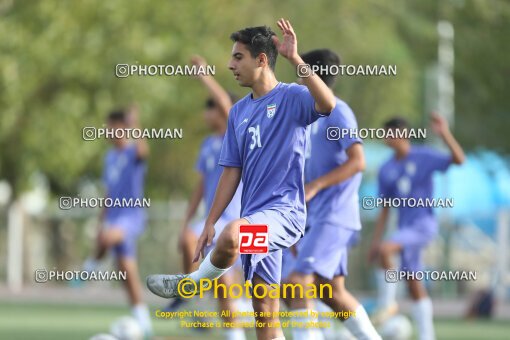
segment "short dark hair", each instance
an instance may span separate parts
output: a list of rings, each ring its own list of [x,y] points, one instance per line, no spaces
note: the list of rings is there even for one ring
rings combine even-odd
[[[208,108],[213,108],[217,106],[217,104],[215,100],[211,97],[208,97],[205,103],[205,107]],[[230,92],[227,92],[229,96],[232,103],[233,104],[234,104],[238,101],[239,97],[235,94]]]
[[[121,109],[116,110],[112,111],[111,111],[108,116],[108,122],[115,123],[126,123],[127,119],[127,116],[125,110]]]
[[[251,27],[240,30],[231,34],[230,39],[235,42],[239,42],[245,44],[252,57],[255,58],[261,53],[265,53],[268,59],[270,68],[274,71],[278,52],[275,44],[273,41],[272,37],[276,35],[268,26],[259,26],[257,27]]]
[[[335,65],[340,65],[340,57],[336,53],[329,49],[318,49],[307,52],[301,55],[301,57],[306,64],[313,65],[324,65],[328,66]],[[335,84],[336,74],[331,74],[327,72],[320,72],[320,68],[318,73],[318,75],[328,87],[332,87]]]
[[[387,129],[393,128],[400,129],[408,129],[410,126],[408,122],[405,118],[399,116],[395,116],[397,117],[394,117],[384,123],[384,128]]]

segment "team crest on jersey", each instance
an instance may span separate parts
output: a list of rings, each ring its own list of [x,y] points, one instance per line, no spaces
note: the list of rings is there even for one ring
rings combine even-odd
[[[271,104],[267,105],[267,116],[268,118],[272,118],[275,114],[276,110],[276,104]]]

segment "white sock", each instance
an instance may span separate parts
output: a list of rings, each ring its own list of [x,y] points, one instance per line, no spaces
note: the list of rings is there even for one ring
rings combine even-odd
[[[292,336],[293,340],[323,340],[323,336],[321,330],[318,328],[312,328],[314,327],[308,328],[304,327],[308,322],[317,322],[317,319],[311,316],[308,309],[297,309],[292,311],[295,312],[302,313],[306,312],[308,316],[302,316],[296,317],[291,320],[294,322],[303,323],[303,328],[297,328],[299,327],[292,328]]]
[[[349,331],[356,339],[365,340],[382,340],[373,326],[363,306],[361,304],[355,309],[355,314],[350,317],[344,321],[344,325]]]
[[[413,303],[412,309],[413,317],[416,323],[420,340],[435,340],[435,335],[433,321],[433,307],[430,298],[426,297],[417,301]]]
[[[135,318],[136,318],[145,334],[152,334],[152,328],[150,316],[148,307],[144,304],[139,304],[132,307],[132,313]]]
[[[96,270],[99,266],[99,261],[98,261],[95,259],[91,258],[87,258],[84,263],[83,266],[83,270],[89,273],[90,273]]]
[[[213,280],[218,278],[224,274],[224,273],[230,269],[230,267],[224,269],[215,267],[211,262],[210,256],[211,258],[212,250],[202,262],[197,270],[189,275],[190,278],[196,282],[200,282],[200,279],[208,279]]]
[[[331,318],[321,316],[321,313],[327,312],[331,312],[332,310],[330,307],[319,299],[314,300],[315,305],[315,309],[319,312],[319,316],[318,318],[319,322],[327,322],[331,323]],[[333,328],[335,327],[323,327],[325,328],[320,328],[320,330],[322,334],[324,339],[332,339],[336,338],[336,335],[337,331]]]
[[[330,307],[319,299],[317,299],[314,301],[316,310],[320,313],[319,314],[322,312],[331,312],[332,310]],[[325,319],[329,319],[331,318],[327,318]],[[320,316],[319,319],[321,318]]]
[[[397,282],[386,282],[386,269],[377,269],[376,272],[377,294],[378,294],[377,303],[379,308],[386,308],[396,303],[397,287],[398,289]]]
[[[231,329],[225,329],[224,332],[226,340],[245,340],[246,338],[245,334],[244,329],[240,328],[233,328]]]

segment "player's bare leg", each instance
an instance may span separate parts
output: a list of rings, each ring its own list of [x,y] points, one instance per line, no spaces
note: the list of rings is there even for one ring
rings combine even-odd
[[[324,294],[321,299],[324,303],[330,307],[333,311],[338,312],[347,312],[352,311],[353,313],[360,304],[351,294],[345,287],[344,283],[346,279],[342,276],[337,276],[330,280],[323,278],[320,276],[316,276],[316,282],[318,286],[328,284],[332,286],[333,295],[329,298],[328,294]]]
[[[279,325],[279,319],[278,315],[279,309],[279,299],[268,297],[272,294],[278,294],[269,292],[280,289],[272,287],[268,284],[256,274],[254,274],[252,283],[254,288],[258,285],[263,285],[267,287],[263,290],[269,294],[262,298],[256,298],[254,293],[252,298],[253,310],[257,313],[256,322],[262,327],[256,327],[257,340],[285,339],[281,327],[274,327],[278,323]],[[264,295],[262,288],[257,289],[258,295]],[[261,317],[261,312],[265,315],[271,315],[268,317]],[[273,327],[268,326],[270,323]]]
[[[386,270],[393,269],[394,269],[393,262],[392,263],[393,256],[402,250],[402,246],[399,244],[391,242],[383,242],[380,247],[379,251],[380,255],[381,267]]]
[[[218,298],[219,312],[221,316],[222,311],[230,311],[228,316],[223,315],[221,318],[226,323],[232,323],[238,321],[238,319],[233,317],[234,313],[238,311],[236,300],[228,297],[228,287],[235,283],[235,275],[222,275],[218,280],[218,284],[223,284],[227,287],[225,294],[222,289],[218,289]],[[246,339],[244,329],[242,328],[227,328],[223,330],[227,339]]]
[[[96,247],[93,256],[88,258],[83,265],[83,270],[90,272],[95,271],[99,265],[99,260],[103,259],[109,249],[123,241],[124,237],[124,234],[121,228],[113,227],[106,230],[101,230],[98,234],[97,238]]]
[[[216,244],[215,248],[211,252],[211,263],[215,266],[219,268],[228,268],[232,266],[238,258],[239,254],[239,228],[241,225],[250,224],[247,220],[243,219],[239,219],[229,223],[224,229],[218,238]]]
[[[285,288],[287,288],[283,295],[288,306],[292,311],[300,313],[309,313],[309,310],[314,310],[314,303],[312,300],[300,295],[300,288],[309,287],[309,285],[315,283],[315,278],[313,274],[306,274],[295,272],[290,274],[285,283],[292,285]],[[324,338],[323,337],[320,329],[311,327],[312,328],[292,328],[292,334],[294,340],[311,339],[319,340]],[[309,316],[304,317],[298,317],[292,320],[298,322],[305,324],[312,322],[317,322],[318,320]]]
[[[142,288],[136,259],[126,256],[120,256],[117,260],[118,270],[126,272],[126,279],[124,285],[128,295],[129,301],[132,307],[132,312],[142,328],[143,332],[148,336],[152,334],[152,327],[148,307],[142,302]],[[98,246],[96,252],[96,259],[102,258],[108,249],[110,249],[123,242],[125,237],[124,232],[121,228],[113,226],[113,227],[101,231],[98,236]]]
[[[428,297],[427,292],[421,281],[412,279],[411,279],[407,281],[409,292],[412,299],[412,300],[417,301]]]
[[[218,279],[218,284],[224,284],[227,288],[225,294],[223,289],[218,288],[218,305],[220,312],[224,310],[231,311],[230,316],[222,316],[223,321],[230,323],[235,321],[232,316],[237,309],[233,299],[228,298],[228,287],[234,283],[233,278],[229,275],[224,275]]]
[[[98,239],[96,243],[96,249],[93,257],[94,259],[94,260],[98,261],[104,258],[108,249],[108,248],[104,246],[102,242],[99,240],[100,236],[98,234]]]
[[[193,257],[196,246],[198,239],[193,231],[189,228],[185,228],[181,233],[180,238],[180,249],[182,253],[182,261],[183,269],[184,273],[190,273],[195,270],[196,270],[197,266],[193,261]]]
[[[126,277],[125,286],[132,309],[133,314],[139,323],[146,335],[152,334],[152,328],[149,311],[147,307],[142,300],[142,288],[136,259],[129,257],[122,256],[118,258],[118,269],[126,272]]]
[[[295,293],[294,292],[295,296],[292,296],[292,289],[288,286],[284,295],[286,298],[285,300],[290,308],[294,310],[297,309],[308,309],[313,308],[313,302],[309,299],[302,297]],[[303,287],[307,287],[308,284],[314,284],[314,275],[311,274],[309,275],[293,272],[289,276],[285,282],[286,283]],[[296,292],[296,290],[293,291]]]
[[[126,272],[126,278],[125,285],[130,303],[134,306],[142,302],[142,288],[139,275],[138,268],[136,260],[128,257],[120,257],[118,260],[118,266],[119,270]]]
[[[99,235],[99,242],[101,246],[108,249],[120,243],[124,240],[124,233],[122,229],[114,226],[114,227],[102,231]]]
[[[325,293],[319,298],[335,312],[344,314],[340,319],[351,333],[353,335],[358,339],[365,339],[370,340],[381,339],[371,322],[364,308],[358,301],[345,287],[345,276],[335,276],[331,281],[316,274],[316,279],[315,281],[318,286],[327,284],[331,285],[333,294],[331,296]]]

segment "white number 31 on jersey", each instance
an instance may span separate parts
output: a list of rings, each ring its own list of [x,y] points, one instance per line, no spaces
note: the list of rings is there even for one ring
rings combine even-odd
[[[250,133],[252,138],[252,142],[249,147],[252,150],[256,147],[260,148],[261,146],[260,129],[260,125],[255,126],[257,127],[250,127],[248,128],[248,132]]]

